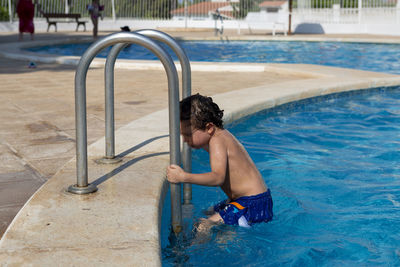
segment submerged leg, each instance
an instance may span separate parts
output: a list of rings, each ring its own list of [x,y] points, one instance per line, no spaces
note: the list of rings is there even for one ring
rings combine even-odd
[[[212,227],[219,224],[224,223],[224,222],[222,218],[219,214],[220,213],[215,213],[206,219],[204,218],[200,219],[200,221],[197,226],[195,226],[198,233],[208,233],[211,228]]]

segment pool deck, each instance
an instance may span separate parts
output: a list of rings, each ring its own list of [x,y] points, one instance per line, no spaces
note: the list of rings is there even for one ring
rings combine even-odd
[[[0,34],[0,93],[1,97],[0,152],[0,237],[8,227],[0,242],[0,262],[9,265],[51,266],[55,265],[133,265],[160,266],[160,246],[159,241],[160,211],[166,187],[165,169],[169,161],[168,146],[167,79],[161,65],[143,61],[134,64],[130,61],[118,61],[115,77],[116,154],[124,155],[122,163],[110,165],[99,165],[93,161],[104,155],[104,93],[103,60],[96,60],[87,75],[88,138],[89,150],[89,181],[96,184],[99,189],[96,193],[83,196],[68,194],[65,189],[76,182],[75,163],[74,80],[76,59],[39,56],[17,50],[22,45],[31,45],[31,41],[17,42],[17,35]],[[309,97],[350,90],[400,85],[400,76],[378,73],[312,65],[282,64],[256,64],[200,63],[192,62],[192,92],[211,95],[225,112],[225,120],[229,122],[266,108]],[[228,32],[218,39],[338,40],[400,43],[400,38],[363,35],[355,36],[297,36],[241,35]],[[53,44],[54,40],[89,39],[88,33],[60,33],[36,34],[36,43],[44,42]],[[215,39],[213,31],[169,31],[172,36],[190,39]],[[28,63],[33,60],[38,64],[35,69],[28,68]]]

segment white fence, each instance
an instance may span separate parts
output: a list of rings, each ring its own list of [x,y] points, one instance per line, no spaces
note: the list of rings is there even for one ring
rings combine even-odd
[[[249,28],[250,24],[257,25],[262,28],[270,29],[275,26],[270,22],[279,17],[279,24],[289,16],[288,1],[282,0],[271,1],[257,0],[139,0],[99,0],[104,6],[104,17],[112,20],[134,20],[137,26],[139,21],[146,25],[182,27],[214,27],[223,24],[225,28]],[[292,29],[301,24],[340,25],[391,25],[396,28],[400,22],[400,6],[398,0],[293,0],[292,19]],[[38,3],[45,12],[58,13],[79,13],[84,17],[89,16],[86,7],[92,0],[31,0]],[[0,19],[4,21],[7,13],[11,15],[8,19],[12,21],[17,19],[15,12],[16,0],[0,0]],[[248,20],[258,17],[261,19],[258,24]],[[41,18],[40,14],[37,10],[35,18]]]
[[[353,0],[331,1],[327,0],[323,1],[303,0],[298,0],[297,7],[292,11],[295,19],[302,22],[338,24],[399,24],[400,12],[397,0]]]

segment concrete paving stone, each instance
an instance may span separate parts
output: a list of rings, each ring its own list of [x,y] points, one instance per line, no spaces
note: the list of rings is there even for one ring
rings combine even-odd
[[[96,141],[100,138],[105,135],[105,131],[103,126],[102,128],[96,129],[88,129],[87,134],[87,141],[88,145]],[[65,131],[68,135],[75,139],[75,130],[68,130],[66,131]]]
[[[104,118],[105,114],[105,109],[104,104],[100,104],[98,103],[96,104],[91,104],[87,105],[87,112],[93,117],[100,118]]]
[[[72,102],[66,101],[66,99],[63,99],[60,97],[62,100],[60,101],[58,101],[64,105],[58,107],[57,109],[53,109],[53,111],[51,108],[43,107],[42,110],[40,110],[34,113],[32,113],[32,115],[45,116],[50,113],[55,112],[55,113],[60,112],[64,114],[64,116],[71,116],[73,113],[74,115],[75,107],[73,100]]]
[[[66,134],[61,131],[53,131],[55,132],[46,133],[45,135],[37,136],[37,135],[33,138],[29,140],[28,145],[35,145],[54,144],[62,144],[68,142],[75,142],[75,140],[70,137]]]
[[[59,130],[49,130],[45,132],[39,132],[33,133],[28,130],[27,130],[25,135],[17,141],[24,143],[14,143],[14,146],[18,147],[25,146],[37,145],[50,144],[62,143],[71,141],[74,142],[74,140],[72,139],[66,134]]]
[[[15,127],[14,130],[17,129],[21,130],[17,134],[13,134],[10,130],[3,132],[0,136],[10,144],[14,147],[21,147],[34,145],[49,144],[60,144],[66,142],[74,142],[74,139],[70,137],[67,133],[60,130],[53,125],[55,128],[53,129],[41,129],[33,128],[45,121],[38,121],[38,123],[33,123],[25,125],[22,127]],[[48,125],[52,125],[46,122]]]
[[[76,131],[74,127],[73,129],[67,130],[62,131],[65,133],[70,137],[75,140]]]
[[[15,148],[20,156],[24,158],[28,161],[32,160],[45,158],[64,157],[70,155],[71,150],[75,149],[75,142],[69,141],[64,142],[48,144],[44,143],[44,144],[33,145],[25,146],[27,145],[15,146]]]
[[[60,131],[75,129],[75,117],[67,114],[74,114],[74,111],[68,112],[70,111],[60,111],[56,110],[58,111],[49,111],[49,112],[38,115],[39,118],[40,116],[41,121],[47,122],[53,125]]]
[[[44,183],[44,179],[32,170],[26,169],[25,171],[10,173],[6,179],[9,181],[3,182],[1,178],[5,176],[4,174],[0,174],[0,200],[1,206],[5,206],[17,204],[23,205],[38,188]]]
[[[35,180],[41,181],[45,181],[41,175],[31,166],[27,164],[22,165],[23,169],[19,170],[17,170],[0,173],[0,183],[6,184],[8,183],[21,182]],[[0,205],[1,207],[1,202]]]
[[[9,83],[6,82],[0,85],[0,90],[3,95],[4,93],[4,98],[2,98],[2,101],[7,100],[8,100],[18,94],[25,92],[25,87],[18,83],[15,82]],[[1,80],[1,76],[0,78]],[[4,77],[3,78],[4,80]],[[5,98],[7,99],[4,99]]]
[[[9,131],[0,132],[0,138],[1,142],[6,143],[8,144],[10,148],[14,148],[12,149],[16,154],[18,153],[16,149],[15,150],[15,145],[23,145],[23,143],[22,142],[27,139],[25,129],[20,127],[16,127],[15,130],[21,129],[19,130],[22,130],[18,133],[14,134],[13,132]],[[21,156],[19,155],[18,155],[19,157]]]
[[[1,139],[5,141],[16,150],[17,147],[21,147],[40,144],[46,141],[46,140],[51,141],[54,143],[60,143],[60,141],[66,141],[71,138],[67,134],[63,134],[62,132],[51,131],[44,133],[38,133],[32,134],[24,128],[19,128],[22,130],[17,134],[13,134],[12,132],[8,132],[0,134]]]
[[[5,174],[9,173],[18,172],[25,170],[24,163],[13,151],[10,151],[10,148],[4,145],[0,144],[0,177],[1,177],[1,174]],[[0,182],[1,181],[3,180],[0,178]]]
[[[21,79],[18,75],[27,75],[34,74],[38,80],[41,78],[37,75],[46,74],[50,71],[53,75],[57,75],[65,71],[67,76],[69,71],[74,74],[76,67],[72,66],[55,64],[46,64],[38,63],[38,67],[36,69],[32,69],[28,68],[29,61],[17,60],[13,60],[2,58],[0,60],[0,75],[2,76],[11,75],[16,78]],[[15,80],[7,81],[8,82],[15,82]]]
[[[26,112],[30,113],[39,114],[45,110],[63,110],[68,109],[70,108],[70,104],[53,98],[43,97],[44,98],[36,99],[30,99],[14,100],[13,103],[18,107]]]
[[[43,120],[38,119],[37,121],[33,121],[30,123],[26,125],[26,127],[30,132],[31,134],[36,133],[41,133],[51,131],[60,131],[60,129],[49,121]]]
[[[0,118],[0,122],[6,126],[1,128],[8,129],[8,125],[13,125],[17,126],[24,125],[28,124],[32,119],[32,114],[30,114],[26,112],[22,109],[16,105],[14,105],[13,101],[10,100],[2,106],[7,107],[9,107],[10,112],[5,116],[1,116]],[[15,109],[15,112],[11,112],[14,111]]]
[[[41,88],[48,87],[54,85],[54,82],[51,81],[45,78],[39,79],[36,77],[34,77],[26,75],[22,80],[21,78],[14,80],[17,82],[24,82],[26,86],[34,88]]]
[[[7,143],[12,149],[15,145],[16,144],[21,144],[21,140],[24,140],[26,136],[20,133],[18,134],[14,134],[10,131],[11,132],[0,132],[0,138],[1,142]],[[17,153],[16,149],[14,148],[15,153]]]
[[[117,122],[116,124],[116,128],[118,128],[130,122],[127,119],[127,114],[129,114],[129,118],[136,119],[140,118],[153,112],[157,111],[157,109],[156,109],[150,105],[144,105],[139,109],[135,109],[135,105],[131,105],[122,104],[118,105],[118,108],[115,108],[115,113],[114,115]]]
[[[30,160],[29,163],[33,167],[41,174],[44,178],[49,179],[73,157],[77,154],[75,154],[75,149],[76,148],[72,149],[66,153],[69,156],[65,157],[57,157],[47,158],[35,160]]]
[[[19,110],[23,112],[27,112],[16,104],[16,100],[23,99],[37,98],[39,96],[35,96],[37,95],[31,93],[27,93],[26,91],[17,93],[12,92],[4,93],[4,97],[6,97],[0,101],[1,104],[9,106],[14,106]],[[27,90],[26,86],[23,90]]]
[[[8,226],[14,218],[23,205],[25,203],[18,203],[7,206],[3,205],[4,206],[0,206],[0,239],[8,227]],[[4,261],[0,261],[1,262],[5,263],[4,262]]]

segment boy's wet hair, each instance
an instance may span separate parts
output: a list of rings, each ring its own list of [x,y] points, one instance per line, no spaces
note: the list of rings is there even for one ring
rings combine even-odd
[[[191,124],[197,129],[204,130],[207,123],[213,123],[217,127],[223,129],[223,123],[222,119],[223,115],[223,110],[220,110],[217,104],[213,102],[212,98],[210,97],[203,96],[199,94],[195,94],[184,99],[180,102],[180,121],[190,120]]]

